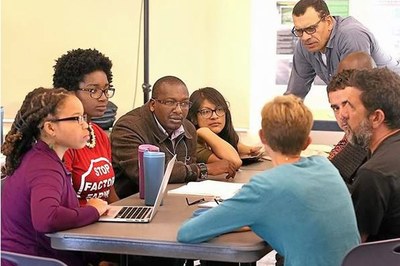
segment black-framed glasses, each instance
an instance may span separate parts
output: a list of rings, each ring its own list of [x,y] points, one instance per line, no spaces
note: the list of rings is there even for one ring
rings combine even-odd
[[[80,88],[77,90],[85,91],[90,93],[90,97],[97,99],[101,98],[103,94],[104,94],[106,98],[110,98],[114,96],[115,92],[115,88],[107,86],[103,89],[97,88]]]
[[[63,118],[51,119],[47,121],[54,122],[71,121],[76,121],[81,125],[85,122],[87,122],[87,116],[85,113],[84,115],[68,117]]]
[[[223,199],[222,199],[218,197],[216,197],[215,199],[214,197],[214,202],[218,205],[223,202]]]
[[[319,24],[326,16],[323,16],[318,22],[306,28],[302,29],[296,29],[294,26],[291,31],[294,36],[298,37],[302,37],[304,32],[305,32],[310,35],[315,33],[317,29]]]
[[[187,199],[186,197],[186,202],[188,206],[194,205],[200,203],[205,202],[205,199],[203,198],[193,201],[189,201],[188,197]]]
[[[170,108],[175,108],[179,105],[181,109],[188,109],[192,106],[192,102],[188,101],[189,100],[178,102],[180,101],[172,100],[173,99],[162,100],[153,98],[151,99],[162,104]]]
[[[216,107],[218,108],[212,109],[208,108],[204,108],[198,111],[198,112],[202,117],[207,119],[212,117],[213,113],[214,113],[219,117],[224,116],[226,112],[224,108],[220,106]]]

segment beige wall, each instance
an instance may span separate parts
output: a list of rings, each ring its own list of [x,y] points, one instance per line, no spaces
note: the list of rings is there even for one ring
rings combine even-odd
[[[114,85],[118,91],[112,100],[119,106],[118,115],[122,115],[133,107],[143,104],[143,95],[141,87],[143,80],[143,36],[139,37],[141,0],[41,0],[37,1],[25,0],[2,0],[1,19],[1,105],[5,107],[5,119],[12,119],[27,92],[38,86],[51,87],[54,60],[67,51],[76,48],[96,48],[108,56],[113,62]],[[213,86],[219,89],[231,103],[235,126],[241,128],[247,128],[249,123],[250,67],[250,0],[155,0],[150,2],[150,83],[153,84],[157,78],[169,74],[178,76],[186,82],[190,91],[203,86]]]

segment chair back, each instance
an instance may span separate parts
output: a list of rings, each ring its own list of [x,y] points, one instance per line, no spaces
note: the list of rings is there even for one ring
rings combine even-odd
[[[345,257],[343,261],[342,266],[374,266],[378,265],[393,266],[400,266],[400,238],[396,238],[398,239],[394,239],[372,242],[364,243],[357,246],[350,251]]]
[[[67,266],[67,264],[66,264],[61,261],[51,258],[42,257],[24,254],[6,251],[1,250],[1,260],[9,261],[10,262],[18,266]]]

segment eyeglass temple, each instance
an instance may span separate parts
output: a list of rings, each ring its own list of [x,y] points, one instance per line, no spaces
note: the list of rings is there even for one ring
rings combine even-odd
[[[218,205],[223,202],[223,199],[222,199],[218,197],[217,197],[215,198],[214,199],[214,200],[216,203]]]
[[[187,197],[186,200],[186,201],[189,206],[199,203],[205,201],[205,199],[203,198],[196,200],[192,202],[191,203]]]

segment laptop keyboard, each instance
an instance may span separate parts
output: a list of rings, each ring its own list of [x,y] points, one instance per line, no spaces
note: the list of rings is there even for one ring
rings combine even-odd
[[[144,219],[152,211],[153,207],[148,207],[144,206],[142,207],[123,207],[116,216],[115,218],[132,219]]]

